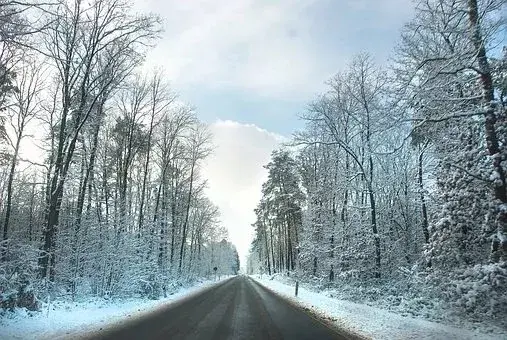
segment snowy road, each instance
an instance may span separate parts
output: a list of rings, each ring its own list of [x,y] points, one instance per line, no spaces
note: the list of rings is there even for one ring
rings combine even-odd
[[[345,334],[340,334],[315,317],[281,298],[252,280],[243,276],[238,276],[227,280],[223,283],[206,290],[199,294],[191,296],[156,312],[124,325],[120,328],[113,329],[89,339],[237,339],[355,339],[355,337]]]

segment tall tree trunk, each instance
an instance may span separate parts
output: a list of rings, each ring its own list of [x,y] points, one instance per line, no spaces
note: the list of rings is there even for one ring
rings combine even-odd
[[[33,241],[33,220],[35,195],[35,187],[36,183],[34,182],[32,185],[30,199],[29,221],[28,226],[28,236],[30,243]]]
[[[363,103],[366,113],[366,145],[368,149],[368,166],[369,170],[368,187],[368,197],[369,195],[371,225],[374,239],[375,255],[375,271],[374,275],[377,279],[381,277],[381,255],[380,240],[377,223],[377,216],[375,196],[373,189],[374,169],[372,152],[371,133],[371,122],[370,111],[364,88],[364,78],[362,74],[361,94],[364,101]]]
[[[175,175],[171,176],[171,241],[170,262],[172,266],[174,260],[175,246],[176,220],[176,212],[177,202],[176,202],[178,195],[178,188],[179,184],[178,179],[179,176],[178,169],[174,169]]]
[[[78,195],[76,210],[76,219],[74,229],[73,251],[75,252],[74,265],[74,279],[72,288],[73,298],[76,290],[76,279],[78,274],[81,255],[81,243],[79,239],[82,223],[82,218],[86,193],[90,186],[89,180],[92,176],[94,169],[95,162],[98,143],[98,137],[100,129],[100,118],[95,124],[93,132],[93,136],[92,147],[90,151],[90,156],[88,164],[85,170],[84,176],[80,184]],[[98,117],[101,117],[102,113],[102,107],[103,103],[101,103],[98,110]],[[89,189],[88,191],[89,198],[92,192]]]
[[[18,156],[20,143],[23,130],[21,129],[17,137],[17,138],[11,163],[8,179],[7,190],[7,197],[5,211],[5,216],[3,226],[3,241],[6,241],[8,238],[8,234],[10,218],[12,206],[12,202],[13,182],[15,174],[15,170]],[[3,260],[5,253],[0,254]]]
[[[275,258],[273,242],[273,233],[272,226],[270,226],[270,236],[271,252],[273,268],[273,272],[276,273],[278,268],[275,263]]]
[[[289,220],[287,216],[285,217],[286,235],[287,241],[286,264],[287,271],[291,270],[292,266],[292,246],[290,228]]]
[[[53,177],[51,183],[52,183],[50,187],[51,193],[49,196],[49,206],[45,217],[46,223],[43,233],[43,244],[41,253],[38,261],[40,270],[39,274],[41,278],[48,278],[50,282],[54,282],[55,276],[55,268],[54,268],[56,259],[55,255],[56,235],[59,222],[59,216],[63,192],[63,182],[56,183],[57,178]]]
[[[335,231],[337,220],[337,202],[336,193],[337,192],[333,191],[332,204],[332,227],[330,241],[330,257],[331,265],[329,277],[330,281],[334,281],[334,267],[335,245]],[[336,186],[337,180],[337,173],[335,170],[335,176],[334,183]]]
[[[507,203],[507,187],[506,178],[502,163],[506,155],[505,146],[500,149],[496,127],[496,125],[505,127],[505,113],[497,117],[497,105],[494,97],[493,78],[486,52],[485,46],[486,44],[482,36],[477,0],[468,0],[468,14],[469,24],[472,42],[475,47],[483,95],[483,100],[485,107],[485,133],[487,149],[489,154],[493,160],[493,171],[495,179],[493,183],[494,189],[495,208],[492,212],[492,219],[496,224],[496,233],[492,236],[491,253],[491,260],[495,262],[507,260],[507,209],[504,208]],[[502,139],[504,139],[506,135],[501,135]],[[506,140],[502,140],[504,144]]]
[[[148,134],[147,143],[148,146],[146,154],[146,158],[144,166],[144,170],[143,179],[141,190],[141,195],[139,208],[138,231],[138,238],[140,238],[142,227],[144,216],[144,204],[146,192],[147,179],[148,175],[150,160],[151,143],[154,125],[154,117],[155,113],[153,111],[150,120],[150,126]]]
[[[190,174],[190,179],[189,190],[187,200],[186,210],[184,224],[183,222],[182,234],[179,258],[179,264],[178,268],[181,273],[181,271],[183,258],[184,254],[187,232],[188,223],[190,210],[191,200],[193,192],[192,191],[193,189],[194,171],[196,159],[193,159]]]
[[[372,189],[370,187],[369,190],[370,209],[371,217],[371,225],[374,238],[375,254],[375,272],[374,274],[376,278],[381,278],[381,257],[380,240],[378,232],[376,216],[376,208],[375,197]]]
[[[163,182],[161,186],[162,188],[162,203],[161,212],[163,216],[160,223],[159,240],[159,248],[158,261],[159,269],[165,276],[167,273],[166,269],[167,263],[166,264],[167,258],[167,190],[164,178],[162,180]]]
[[[53,173],[48,172],[49,183],[47,195],[48,208],[45,218],[45,226],[43,230],[43,242],[38,262],[39,268],[39,276],[42,278],[49,276],[50,283],[54,281],[55,275],[54,267],[55,263],[55,250],[57,231],[59,220],[60,209],[62,201],[65,182],[75,149],[80,130],[83,126],[75,127],[69,140],[67,140],[67,130],[66,126],[70,105],[64,105],[58,137],[58,146],[56,154],[56,159],[54,164]],[[70,99],[68,92],[64,92],[65,103],[70,103]],[[82,112],[84,109],[84,102],[82,102],[76,112]],[[75,113],[78,118],[80,113]]]
[[[426,245],[429,242],[429,230],[427,210],[425,194],[424,194],[423,171],[423,165],[424,153],[425,149],[429,142],[426,142],[424,146],[421,150],[419,154],[418,161],[418,181],[420,197],[421,204],[422,220],[422,227]]]
[[[264,233],[265,245],[267,258],[268,274],[271,275],[271,266],[270,255],[270,251],[268,245],[268,241],[267,228],[264,227]]]

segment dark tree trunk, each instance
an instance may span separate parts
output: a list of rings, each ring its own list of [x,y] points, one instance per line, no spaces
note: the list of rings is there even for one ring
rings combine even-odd
[[[381,278],[381,257],[380,240],[377,227],[376,215],[376,211],[375,198],[371,188],[369,190],[370,207],[371,217],[371,225],[374,238],[375,254],[375,272],[374,274],[376,278]]]
[[[485,107],[485,133],[487,149],[493,160],[493,170],[495,179],[493,184],[494,188],[494,192],[495,206],[492,212],[493,218],[496,224],[496,233],[492,236],[491,253],[491,261],[496,262],[507,259],[507,211],[504,207],[507,202],[507,186],[505,174],[502,164],[501,164],[506,155],[505,146],[501,149],[497,134],[496,125],[500,126],[504,128],[506,123],[505,118],[505,113],[497,116],[497,107],[494,96],[493,78],[486,53],[485,42],[482,36],[478,8],[477,0],[468,0],[468,14],[469,24],[472,42],[476,50],[477,60],[480,74],[480,78],[483,94],[483,100]],[[505,139],[505,135],[501,135],[502,139]],[[507,140],[502,140],[504,144]]]
[[[13,180],[14,180],[16,164],[19,151],[19,149],[22,133],[23,131],[21,130],[17,139],[14,150],[14,153],[12,158],[10,170],[8,178],[7,191],[7,197],[5,211],[5,215],[3,227],[3,241],[6,241],[8,238],[8,234],[10,218],[12,205]],[[5,254],[1,254],[2,260]]]
[[[178,195],[178,185],[179,187],[178,178],[179,174],[177,169],[174,169],[176,173],[175,175],[171,176],[171,233],[171,241],[170,262],[172,266],[174,259],[175,248],[175,244],[176,220],[176,210],[177,204],[176,200]]]
[[[181,273],[181,271],[183,258],[184,257],[184,253],[186,241],[188,224],[190,210],[191,200],[193,192],[194,169],[196,160],[194,159],[191,167],[190,176],[189,192],[187,197],[186,208],[185,218],[182,229],[182,236],[179,257],[179,264],[178,268]]]
[[[159,240],[159,246],[158,261],[159,269],[164,273],[166,272],[167,250],[167,190],[164,178],[161,185],[162,189],[162,197],[163,195],[162,202],[161,213],[164,215],[160,223]]]
[[[50,198],[49,206],[47,209],[46,218],[46,225],[43,234],[43,244],[41,253],[38,262],[40,271],[38,275],[42,278],[48,278],[50,282],[54,282],[55,274],[55,254],[56,236],[59,219],[59,215],[63,191],[63,181],[58,184],[53,184],[49,187],[54,189]],[[53,183],[56,182],[56,178],[53,178]]]
[[[313,276],[316,276],[317,272],[318,260],[319,259],[315,256],[313,260],[313,271],[312,269]]]
[[[86,169],[84,177],[79,190],[77,203],[76,214],[76,232],[80,230],[82,218],[82,214],[84,207],[85,198],[86,192],[87,187],[89,187],[89,181],[92,175],[94,169],[97,149],[98,145],[98,138],[100,127],[100,122],[97,122],[93,134],[92,148],[90,152],[90,156],[88,165]],[[90,191],[88,194],[90,195]]]
[[[271,253],[273,269],[273,272],[276,273],[277,271],[277,266],[275,264],[275,258],[273,242],[273,231],[271,226],[270,229],[270,235]]]
[[[148,134],[147,145],[148,145],[144,167],[143,182],[142,181],[141,193],[140,204],[139,208],[138,231],[138,238],[140,238],[144,216],[144,204],[146,193],[146,189],[148,173],[149,169],[150,159],[151,144],[154,125],[154,115],[153,111],[150,122],[150,126]]]
[[[423,167],[424,149],[428,143],[427,142],[421,151],[418,158],[418,181],[420,196],[421,203],[422,219],[422,227],[425,240],[425,243],[429,243],[429,233],[428,218],[427,211],[426,200],[424,192],[423,173]]]
[[[33,183],[32,186],[30,201],[29,220],[28,231],[28,235],[30,243],[33,241],[33,220],[35,195],[35,187],[36,183]]]
[[[268,274],[271,275],[271,266],[270,257],[270,253],[268,245],[267,232],[266,228],[264,228],[264,234],[265,244],[267,260],[268,270]]]

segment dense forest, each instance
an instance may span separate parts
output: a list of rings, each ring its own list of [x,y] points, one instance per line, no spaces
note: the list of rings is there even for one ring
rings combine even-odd
[[[74,299],[91,296],[111,298],[139,295],[154,298],[169,294],[173,286],[215,274],[233,274],[239,270],[239,260],[235,247],[227,241],[227,233],[220,224],[218,208],[205,196],[206,182],[201,170],[203,162],[212,152],[211,136],[205,124],[199,121],[194,110],[178,99],[161,70],[143,71],[144,56],[156,43],[161,33],[161,20],[154,15],[135,13],[129,0],[113,0],[30,2],[2,0],[0,4],[0,112],[1,116],[0,221],[2,236],[0,247],[0,307],[11,308],[16,306],[36,309],[39,301],[57,298]]]
[[[286,275],[321,288],[337,287],[341,297],[386,306],[413,303],[415,314],[437,318],[436,307],[473,320],[490,320],[505,327],[507,318],[507,124],[507,49],[501,47],[505,40],[505,1],[487,0],[417,0],[413,19],[405,25],[391,60],[387,65],[377,65],[373,57],[366,54],[357,55],[348,66],[327,82],[327,91],[316,98],[299,115],[306,125],[285,147],[275,151],[266,167],[269,175],[262,188],[262,198],[256,210],[255,235],[248,261],[248,272]]]

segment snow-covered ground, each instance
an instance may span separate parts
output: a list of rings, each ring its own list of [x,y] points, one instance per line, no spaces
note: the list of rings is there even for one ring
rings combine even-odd
[[[255,275],[251,277],[269,289],[303,306],[311,309],[336,323],[340,328],[345,329],[369,339],[432,339],[453,340],[482,339],[507,339],[507,333],[486,334],[450,326],[439,323],[403,316],[375,307],[329,297],[322,293],[313,292],[300,286],[298,293],[298,298],[294,297],[295,287],[265,276],[261,277]]]
[[[0,319],[0,339],[57,339],[74,338],[85,333],[98,330],[132,319],[189,295],[200,291],[218,283],[216,280],[200,281],[191,287],[181,288],[166,298],[157,300],[135,299],[127,299],[111,302],[100,299],[83,302],[56,302],[43,305],[41,312],[28,312],[23,309],[19,309],[12,313],[8,313]],[[223,277],[221,281],[229,277]]]
[[[0,339],[56,339],[75,338],[79,335],[92,331],[96,331],[131,319],[209,287],[218,282],[212,280],[200,282],[189,288],[181,288],[167,298],[158,300],[130,299],[113,302],[99,300],[75,303],[69,302],[56,302],[49,305],[44,305],[41,312],[36,312],[29,315],[25,310],[18,310],[0,319]],[[313,292],[300,286],[298,297],[294,298],[294,285],[290,285],[265,277],[252,276],[255,280],[275,292],[303,306],[311,309],[331,320],[340,327],[372,339],[454,339],[458,340],[475,339],[507,339],[507,331],[503,334],[485,334],[429,321],[403,316],[374,307],[329,297],[322,293]]]

